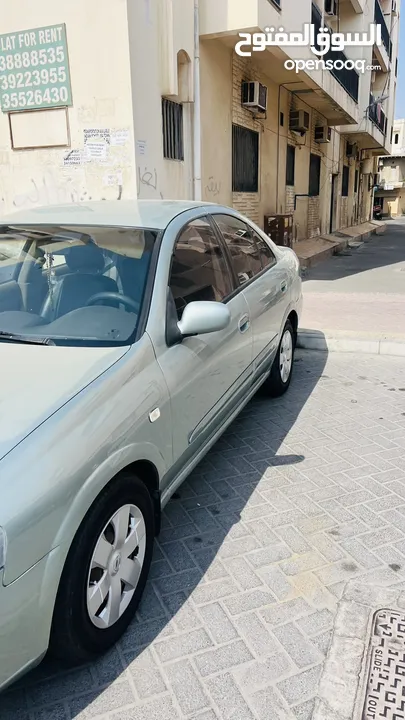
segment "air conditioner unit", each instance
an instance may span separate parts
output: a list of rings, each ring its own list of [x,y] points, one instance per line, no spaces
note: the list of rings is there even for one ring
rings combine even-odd
[[[295,111],[291,111],[289,118],[289,129],[292,131],[304,133],[310,129],[310,117],[308,112],[303,110],[299,110]]]
[[[315,134],[314,138],[316,143],[327,143],[331,142],[331,128],[326,125],[321,126],[315,126]]]
[[[267,106],[267,87],[256,81],[242,81],[241,100],[242,106],[253,112],[266,112]]]
[[[325,0],[325,14],[331,16],[337,16],[338,12],[338,7],[337,0]]]

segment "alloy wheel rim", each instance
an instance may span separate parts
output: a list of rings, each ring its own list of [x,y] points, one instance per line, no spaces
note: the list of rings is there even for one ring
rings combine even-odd
[[[293,351],[293,340],[291,332],[287,329],[284,333],[281,341],[280,348],[279,365],[280,371],[280,375],[283,383],[286,383],[288,380],[291,372]]]
[[[115,512],[105,526],[96,543],[91,560],[87,584],[87,609],[91,622],[100,629],[107,629],[116,623],[124,613],[131,601],[137,587],[142,570],[146,548],[146,526],[141,510],[135,505],[125,504]]]

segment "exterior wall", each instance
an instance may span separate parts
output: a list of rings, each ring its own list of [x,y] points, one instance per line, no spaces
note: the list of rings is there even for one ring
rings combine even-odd
[[[10,33],[66,22],[70,70],[74,105],[68,111],[71,140],[71,148],[55,149],[12,150],[7,113],[0,113],[0,210],[7,212],[23,207],[85,199],[118,198],[119,183],[107,187],[105,176],[114,174],[119,170],[122,174],[122,198],[137,196],[132,125],[132,108],[126,4],[118,0],[71,0],[63,5],[63,11],[51,0],[33,3],[28,0],[19,0],[9,4],[2,14],[2,33]],[[94,162],[77,166],[64,165],[64,157],[72,149],[84,148],[84,132],[86,128],[124,129],[128,135],[126,145],[111,148],[110,160],[101,166]],[[23,113],[24,132],[30,142],[35,141],[35,132],[32,128],[35,113]],[[111,31],[111,17],[114,17],[114,32]]]
[[[392,152],[394,155],[398,153],[405,153],[405,119],[394,120],[393,127],[393,137]],[[398,141],[396,144],[395,139],[396,134],[398,137]]]
[[[232,206],[232,61],[233,49],[215,41],[202,41],[200,45],[201,98],[202,151],[202,200]]]
[[[193,5],[187,0],[158,0],[146,3],[127,0],[74,0],[63,4],[63,11],[51,0],[39,0],[35,5],[25,0],[15,0],[2,15],[2,33],[18,32],[38,27],[66,23],[73,106],[67,110],[71,141],[70,147],[27,150],[12,150],[7,114],[0,113],[0,210],[8,212],[21,207],[92,199],[96,200],[122,198],[192,198],[192,153],[193,49]],[[184,161],[168,160],[163,157],[161,96],[183,103],[184,145]],[[72,151],[83,150],[85,129],[116,131],[123,131],[118,144],[110,144],[108,158],[74,165],[63,159]],[[26,136],[34,138],[38,113],[20,113]]]
[[[186,0],[159,0],[147,3],[127,0],[132,92],[132,108],[136,146],[137,196],[142,199],[191,199],[193,195],[192,172],[192,113],[191,102],[193,98],[193,5]],[[168,160],[163,157],[162,122],[162,95],[176,102],[183,102],[184,161]],[[182,52],[189,61],[185,69],[186,80],[182,88],[178,55]]]

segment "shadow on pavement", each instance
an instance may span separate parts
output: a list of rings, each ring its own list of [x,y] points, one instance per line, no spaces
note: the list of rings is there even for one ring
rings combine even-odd
[[[284,481],[276,468],[287,465],[291,480],[304,457],[293,449],[300,441],[288,437],[323,374],[328,354],[297,352],[294,365],[294,374],[289,392],[284,397],[274,400],[259,395],[253,399],[179,490],[166,508],[161,533],[156,544],[150,579],[137,615],[117,647],[94,663],[71,671],[61,671],[49,658],[0,698],[0,718],[26,720],[35,716],[55,720],[88,716],[84,711],[92,703],[101,704],[100,694],[132,664],[131,673],[147,671],[145,682],[153,695],[153,668],[146,663],[139,669],[134,661],[157,637],[177,638],[179,632],[193,630],[193,618],[187,600],[192,593],[199,593],[199,601],[214,602],[221,597],[227,582],[233,582],[226,571],[227,562],[236,557],[243,558],[246,542],[277,527],[292,524],[303,515],[301,510],[268,505],[257,491],[257,485],[261,481],[260,491],[269,493]],[[110,707],[90,710],[91,716],[115,710]],[[250,523],[248,534],[244,529],[244,523]],[[68,706],[70,715],[63,714]],[[40,712],[46,706],[45,715]]]

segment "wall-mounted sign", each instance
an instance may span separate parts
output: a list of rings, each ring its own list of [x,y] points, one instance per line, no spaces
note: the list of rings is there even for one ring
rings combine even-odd
[[[72,105],[72,97],[65,24],[56,25],[0,35],[0,103],[2,112],[29,110]]]

